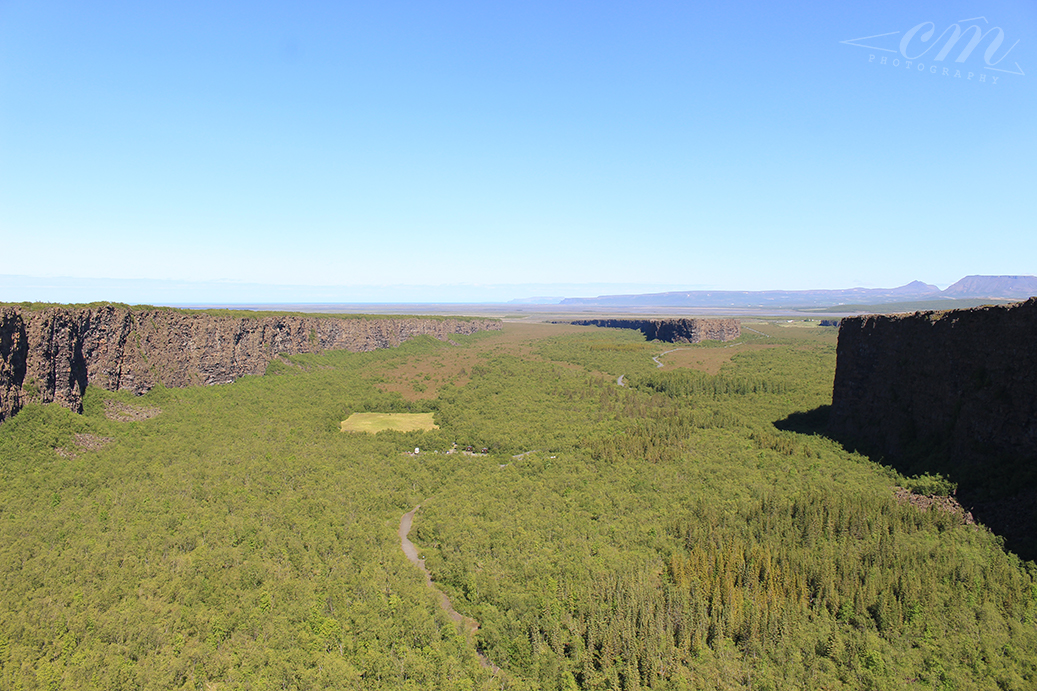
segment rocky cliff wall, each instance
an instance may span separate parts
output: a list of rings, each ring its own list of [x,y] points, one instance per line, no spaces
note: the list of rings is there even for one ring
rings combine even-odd
[[[829,424],[833,432],[857,440],[877,452],[895,459],[912,453],[916,447],[938,444],[949,456],[967,467],[997,457],[1037,459],[1037,297],[1023,303],[939,312],[921,312],[909,315],[846,317],[840,327],[832,407]]]
[[[297,354],[339,349],[359,352],[395,346],[416,335],[429,335],[443,340],[450,335],[501,329],[500,321],[418,318],[350,318],[295,316],[224,317],[202,312],[152,309],[133,309],[107,305],[85,308],[53,308],[33,312],[16,307],[0,307],[0,422],[30,402],[56,402],[80,413],[87,385],[142,394],[161,382],[166,387],[227,383],[245,375],[262,374],[271,360],[280,353]]]
[[[1025,558],[1037,558],[1037,297],[1025,302],[1002,306],[895,316],[868,316],[843,319],[840,327],[833,397],[827,433],[908,474],[940,473],[958,483],[959,497],[980,520],[1005,538],[1007,546]]]
[[[571,321],[577,325],[587,325],[611,328],[622,328],[640,330],[648,340],[658,340],[675,343],[698,343],[704,340],[729,341],[741,336],[739,319],[691,318],[680,318],[678,319],[641,320],[631,319],[596,319]]]

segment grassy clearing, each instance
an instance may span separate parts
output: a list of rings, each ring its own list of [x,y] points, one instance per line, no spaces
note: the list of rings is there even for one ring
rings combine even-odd
[[[354,413],[346,420],[342,421],[340,427],[342,432],[360,432],[375,433],[387,430],[393,430],[402,432],[427,431],[439,428],[433,421],[433,413]]]

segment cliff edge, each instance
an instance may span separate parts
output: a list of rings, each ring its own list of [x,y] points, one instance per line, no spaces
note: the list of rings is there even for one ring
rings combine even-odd
[[[81,413],[83,395],[88,385],[141,395],[160,383],[167,387],[228,383],[244,375],[262,374],[271,360],[279,354],[313,353],[328,350],[366,351],[397,346],[413,336],[428,335],[442,340],[451,335],[501,329],[501,322],[489,319],[325,317],[297,315],[261,316],[222,316],[205,312],[103,305],[87,307],[56,307],[33,311],[15,306],[0,307],[0,422],[15,413],[28,402],[57,403]]]

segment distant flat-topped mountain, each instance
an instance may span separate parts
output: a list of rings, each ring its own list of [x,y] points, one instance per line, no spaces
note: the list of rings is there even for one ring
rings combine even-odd
[[[942,296],[957,298],[1009,298],[1026,299],[1033,296],[1037,296],[1037,276],[982,276],[976,275],[963,278],[942,292]]]
[[[968,276],[942,291],[936,286],[917,281],[892,289],[876,288],[854,288],[841,290],[763,291],[682,291],[635,295],[613,295],[590,298],[567,298],[559,304],[566,305],[607,306],[714,307],[750,308],[755,307],[811,307],[889,303],[924,300],[957,299],[1022,299],[1037,295],[1037,276]]]

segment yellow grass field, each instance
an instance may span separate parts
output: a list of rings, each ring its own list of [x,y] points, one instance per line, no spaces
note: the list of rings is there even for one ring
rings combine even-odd
[[[340,429],[344,432],[362,432],[375,433],[385,430],[395,430],[405,432],[439,429],[433,420],[433,413],[353,413],[348,419],[341,422]]]

